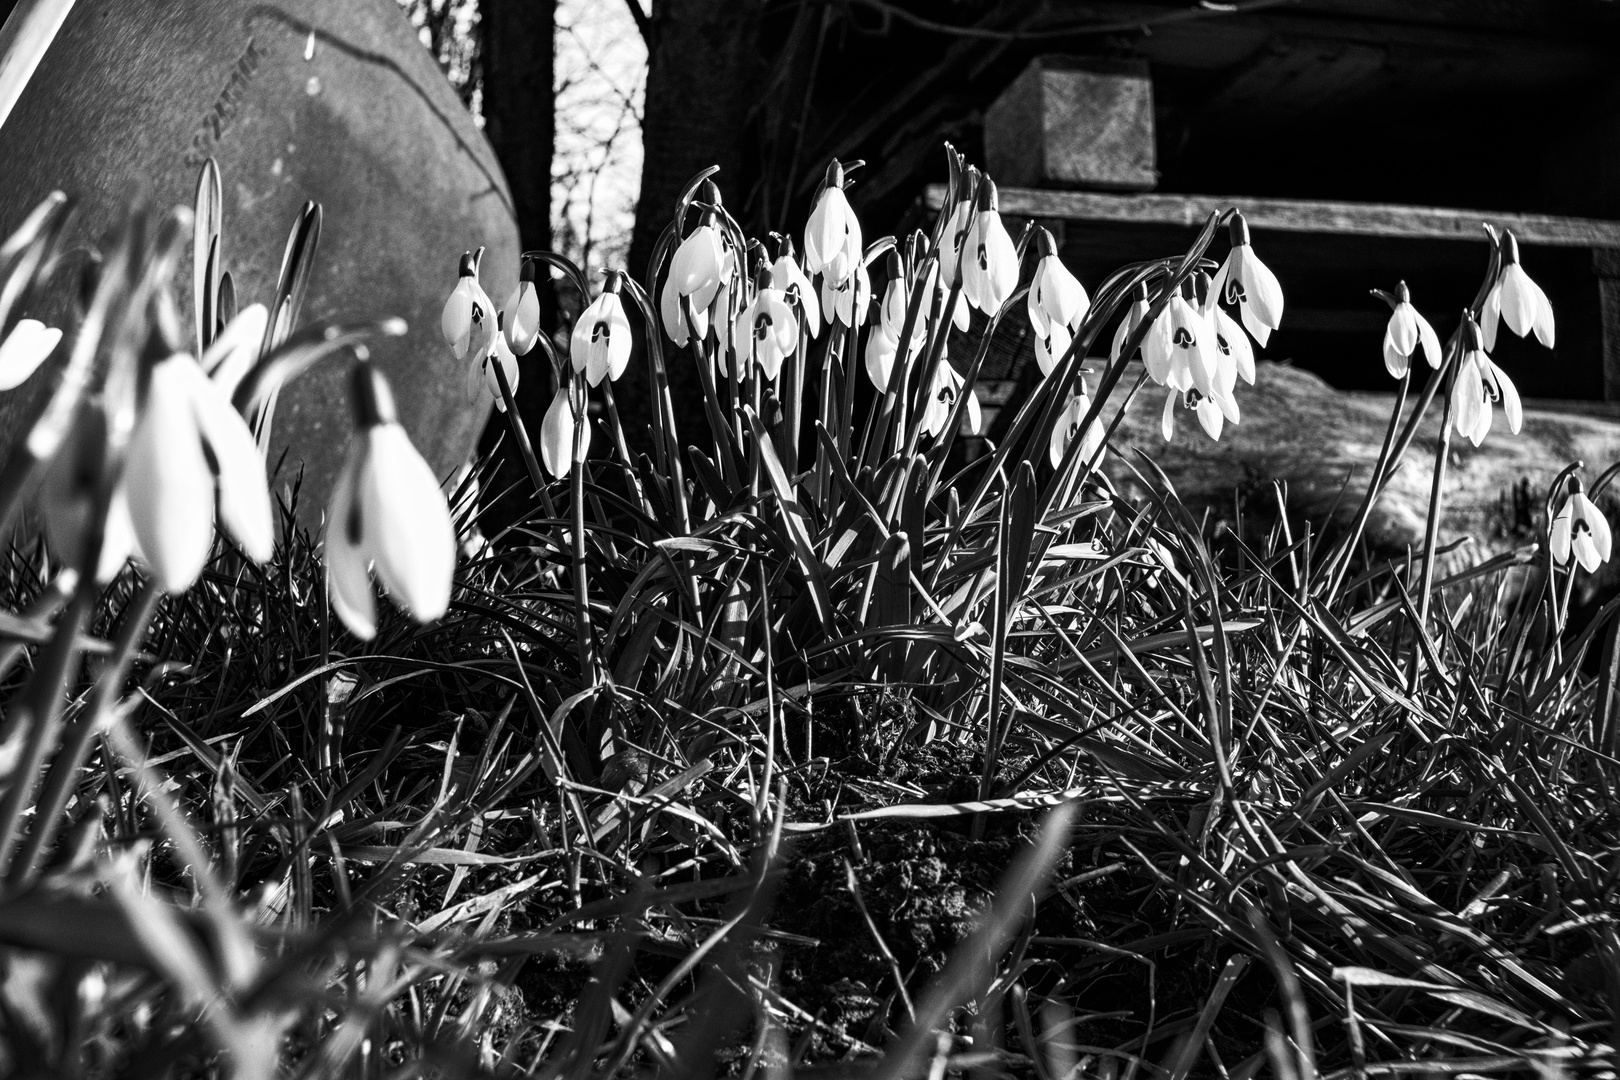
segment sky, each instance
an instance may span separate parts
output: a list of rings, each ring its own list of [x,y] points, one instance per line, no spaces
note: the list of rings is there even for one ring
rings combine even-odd
[[[558,250],[586,264],[589,272],[608,266],[620,267],[628,250],[641,174],[641,116],[647,52],[626,5],[629,0],[557,0],[555,73],[557,126],[552,188],[553,244]]]

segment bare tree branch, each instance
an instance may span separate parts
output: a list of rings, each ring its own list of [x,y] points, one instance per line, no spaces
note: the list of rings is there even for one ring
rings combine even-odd
[[[650,44],[652,31],[650,10],[642,7],[641,0],[626,0],[634,21],[643,40]]]

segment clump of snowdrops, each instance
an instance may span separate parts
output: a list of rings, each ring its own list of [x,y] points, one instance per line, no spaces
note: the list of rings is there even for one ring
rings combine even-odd
[[[242,1075],[712,1075],[718,1057],[738,1069],[936,1078],[980,1069],[1042,1078],[1410,1072],[1612,1071],[1616,876],[1615,604],[1566,634],[1573,578],[1610,557],[1601,499],[1613,475],[1561,474],[1542,507],[1551,542],[1435,579],[1448,439],[1485,439],[1498,404],[1516,431],[1519,399],[1489,354],[1500,325],[1553,344],[1553,314],[1508,235],[1491,235],[1485,283],[1445,343],[1399,286],[1383,348],[1398,400],[1352,530],[1295,536],[1285,515],[1258,543],[1208,530],[1114,434],[1123,410],[1160,386],[1165,438],[1186,408],[1206,437],[1228,437],[1284,299],[1240,213],[1213,214],[1185,253],[1126,266],[1088,289],[1065,268],[1049,235],[1003,222],[994,184],[951,152],[949,194],[931,231],[868,242],[846,194],[854,164],[830,163],[801,233],[748,239],[705,173],[679,198],[645,278],[614,269],[598,285],[556,254],[530,251],[502,308],[480,286],[481,250],[463,256],[440,319],[446,359],[501,410],[528,477],[518,524],[475,544],[467,505],[481,467],[446,501],[399,425],[363,342],[397,322],[294,328],[320,215],[301,214],[272,302],[238,311],[221,252],[216,175],[205,172],[192,232],[197,268],[189,342],[169,284],[189,220],[134,215],[98,264],[57,391],[0,486],[12,517],[39,473],[49,552],[13,556],[0,836],[4,1053],[12,1071],[65,1075],[192,1070]],[[319,539],[269,529],[262,449],[278,386],[324,356],[352,363],[355,436]],[[1444,414],[1426,546],[1399,566],[1365,558],[1360,528],[1435,401]],[[18,320],[53,268],[64,206],[51,201],[0,252],[0,365],[40,366],[57,335]],[[1007,320],[1028,320],[1043,381],[978,455],[956,452],[982,426],[976,384],[993,336]],[[920,948],[914,921],[943,875],[975,915],[937,949]],[[653,405],[645,455],[620,420],[614,384],[642,364]],[[572,332],[554,339],[541,328],[538,283],[553,274],[581,300]],[[515,407],[519,379],[551,379],[553,401],[533,434]],[[1104,465],[1140,471],[1152,495],[1139,505],[1117,495]],[[677,415],[670,379],[699,380],[702,415]],[[838,955],[837,993],[805,974]],[[1419,354],[1432,372],[1407,408]],[[398,608],[376,605],[370,573]]]

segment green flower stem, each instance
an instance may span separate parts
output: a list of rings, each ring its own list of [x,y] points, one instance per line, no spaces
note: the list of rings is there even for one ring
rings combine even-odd
[[[1443,487],[1448,465],[1452,406],[1451,385],[1456,377],[1461,355],[1459,347],[1434,382],[1445,382],[1440,432],[1437,446],[1425,534],[1423,559],[1421,568],[1418,600],[1418,618],[1415,633],[1419,638],[1426,630],[1432,595],[1439,524],[1443,507]],[[1409,682],[1416,679],[1419,661],[1419,642],[1415,640]]]
[[[556,512],[549,494],[549,488],[518,409],[514,394],[501,365],[495,363],[490,365],[495,377],[503,400],[505,415],[535,491],[547,516],[555,520]]]
[[[570,406],[576,409],[570,472],[571,496],[571,542],[573,558],[576,634],[582,684],[597,685],[600,681],[595,655],[593,627],[589,607],[589,593],[587,563],[585,550],[584,443],[585,425],[589,422],[586,396],[582,387],[570,386]]]
[[[1328,557],[1326,579],[1329,583],[1324,595],[1330,599],[1337,595],[1361,537],[1380,488],[1388,474],[1394,440],[1410,387],[1411,366],[1400,380],[1396,399],[1382,446],[1352,527],[1342,542]]]

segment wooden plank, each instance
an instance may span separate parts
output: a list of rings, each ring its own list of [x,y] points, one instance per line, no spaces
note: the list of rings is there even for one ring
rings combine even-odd
[[[1482,222],[1513,230],[1522,244],[1568,247],[1620,248],[1620,221],[1376,203],[1359,203],[1251,197],[1160,194],[1117,195],[1104,193],[1001,188],[1000,211],[1013,216],[1130,224],[1199,227],[1212,211],[1238,206],[1255,228],[1299,233],[1415,239],[1481,241],[1484,237]],[[944,185],[930,185],[925,192],[926,207],[936,211],[944,200]]]
[[[1604,389],[1605,400],[1620,401],[1620,250],[1600,249],[1593,252],[1593,268],[1599,292],[1599,309]]]

